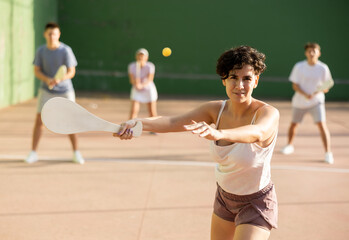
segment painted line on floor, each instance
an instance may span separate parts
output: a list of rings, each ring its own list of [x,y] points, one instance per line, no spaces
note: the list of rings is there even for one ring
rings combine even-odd
[[[132,163],[155,164],[162,165],[183,166],[190,166],[211,167],[215,167],[216,163],[211,162],[189,161],[164,160],[135,159],[108,158],[87,158],[86,161],[89,162],[98,162],[103,161],[107,162],[109,161],[113,162],[128,163]],[[284,170],[303,171],[320,172],[343,173],[349,173],[349,169],[347,168],[320,167],[303,166],[291,165],[272,165],[270,169],[277,170]],[[24,160],[26,156],[20,155],[0,155],[0,160]],[[45,161],[54,161],[52,160],[59,161],[70,161],[71,159],[65,158],[45,157],[41,157],[38,159]]]

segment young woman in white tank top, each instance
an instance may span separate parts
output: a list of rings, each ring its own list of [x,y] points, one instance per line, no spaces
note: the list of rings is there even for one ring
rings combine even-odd
[[[211,153],[214,160],[218,163],[216,169],[216,175],[217,183],[226,191],[238,195],[246,195],[254,193],[262,189],[268,185],[271,180],[270,167],[270,163],[276,140],[276,135],[267,147],[262,147],[255,142],[253,143],[241,143],[237,142],[222,146],[218,145],[217,141],[211,141]],[[219,129],[219,124],[222,113],[224,110],[227,101],[223,101],[216,123],[217,129]],[[251,122],[251,125],[255,124],[257,112],[269,105],[265,105],[256,111]]]
[[[153,118],[135,119],[123,123],[119,132],[113,135],[122,139],[130,139],[134,136],[130,129],[134,126],[136,121],[142,121],[144,130],[161,133],[170,132],[190,131],[200,137],[211,141],[212,159],[217,162],[216,174],[217,186],[216,200],[214,206],[214,212],[212,216],[211,235],[211,240],[226,239],[268,239],[272,228],[277,228],[277,207],[275,191],[270,178],[270,162],[276,139],[279,119],[279,114],[277,109],[263,102],[252,97],[253,90],[258,86],[259,76],[265,69],[265,55],[248,46],[241,46],[224,52],[217,61],[216,71],[219,76],[229,99],[225,101],[214,101],[208,102],[189,112],[178,116],[167,117],[161,116]]]

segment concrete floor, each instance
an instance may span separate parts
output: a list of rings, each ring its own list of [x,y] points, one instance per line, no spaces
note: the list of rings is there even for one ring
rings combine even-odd
[[[210,239],[210,220],[215,190],[214,165],[211,161],[208,149],[208,142],[189,133],[171,133],[154,136],[145,132],[142,137],[131,141],[121,141],[112,137],[110,133],[98,133],[94,132],[79,134],[79,143],[81,152],[86,159],[84,166],[71,163],[72,154],[70,144],[66,136],[54,134],[45,129],[39,148],[40,162],[30,165],[22,162],[30,150],[31,134],[35,116],[36,98],[26,102],[0,110],[0,240],[78,239],[157,240],[187,239],[196,240]],[[270,240],[337,239],[348,239],[349,233],[349,103],[327,103],[328,125],[331,133],[335,165],[328,165],[323,162],[324,155],[321,141],[316,127],[310,117],[306,117],[298,132],[295,141],[296,153],[287,156],[281,155],[278,151],[286,142],[286,134],[290,118],[290,103],[281,101],[266,101],[279,109],[281,115],[278,141],[272,162],[272,177],[277,189],[279,204],[279,228],[272,231]],[[77,102],[98,116],[112,122],[119,123],[127,118],[130,105],[128,99],[123,96],[98,95],[90,96],[78,94]],[[176,114],[193,108],[206,100],[200,99],[190,99],[176,100],[172,98],[163,98],[158,101],[159,114],[164,115]],[[143,106],[140,116],[147,116]]]

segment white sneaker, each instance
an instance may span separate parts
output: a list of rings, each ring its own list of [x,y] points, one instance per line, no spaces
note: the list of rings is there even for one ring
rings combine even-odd
[[[73,161],[74,163],[83,164],[85,163],[85,161],[80,152],[78,151],[74,151]]]
[[[287,145],[283,148],[281,149],[281,153],[286,155],[291,154],[294,152],[294,148],[293,145],[287,144],[289,145]]]
[[[325,157],[325,162],[329,164],[333,164],[334,162],[334,160],[332,152],[326,152]]]
[[[30,164],[35,162],[38,161],[38,156],[36,152],[37,151],[31,151],[25,160],[25,162]]]

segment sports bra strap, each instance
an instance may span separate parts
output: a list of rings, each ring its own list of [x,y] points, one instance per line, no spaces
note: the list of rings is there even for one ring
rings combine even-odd
[[[216,128],[218,127],[220,120],[222,114],[226,103],[226,99],[225,101],[223,101],[218,115],[216,123]],[[251,124],[254,124],[256,117],[258,111],[266,106],[268,106],[268,104],[266,104],[255,111],[253,118],[251,122]]]
[[[266,106],[268,106],[268,104],[265,105],[256,110],[252,120],[251,123],[251,125],[253,125],[255,121],[256,116],[258,111]]]
[[[216,123],[216,128],[217,128],[219,124],[220,118],[224,109],[226,103],[226,99],[225,101],[223,101],[218,115]]]

